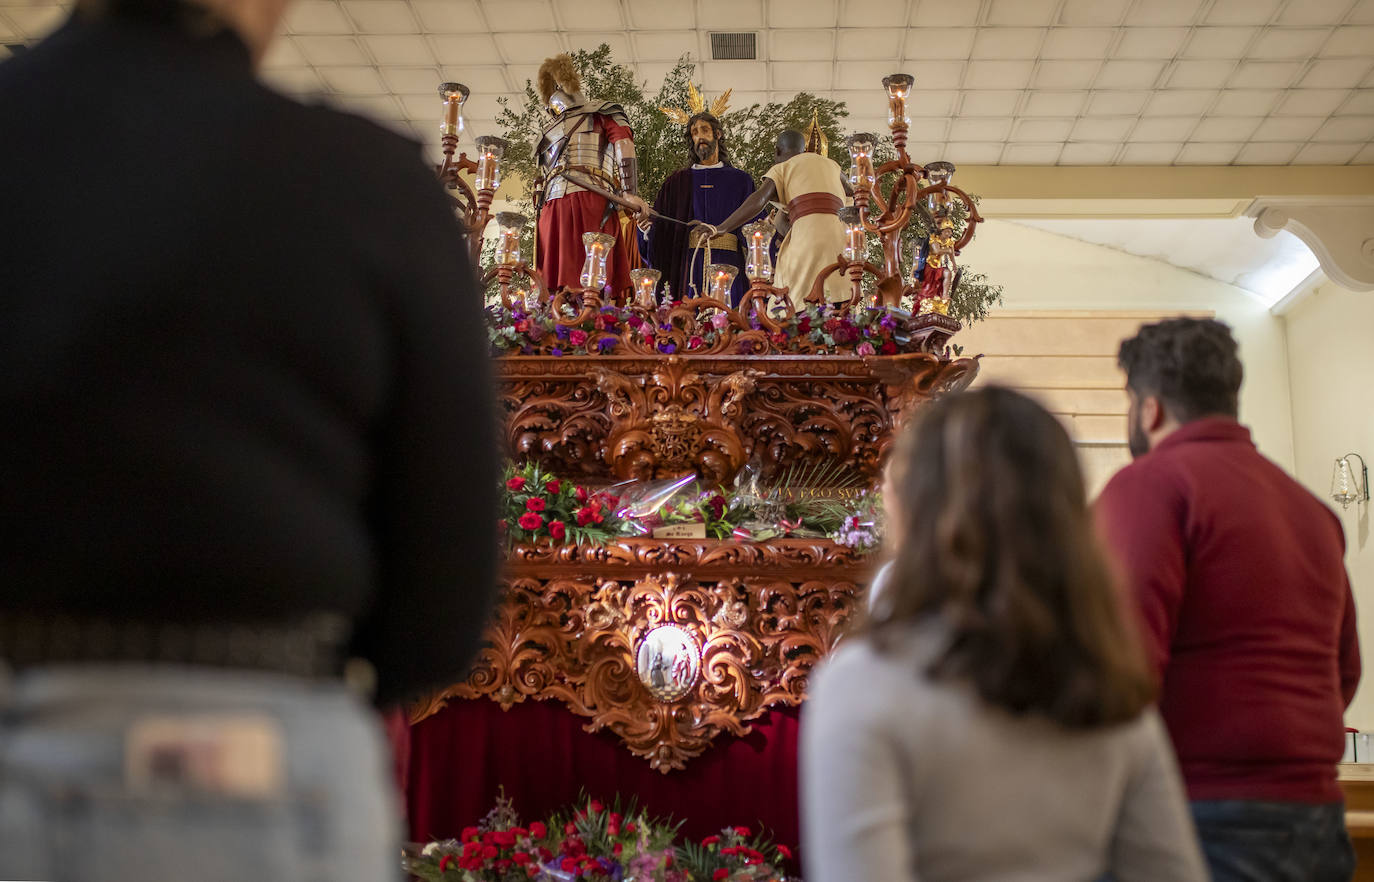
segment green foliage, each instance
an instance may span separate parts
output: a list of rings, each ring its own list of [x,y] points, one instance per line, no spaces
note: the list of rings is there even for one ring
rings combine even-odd
[[[631,68],[614,60],[606,43],[592,50],[580,49],[571,54],[582,79],[583,91],[592,102],[614,101],[623,107],[633,129],[639,162],[640,194],[651,204],[668,175],[692,162],[681,126],[662,113],[660,107],[688,107],[688,84],[695,81],[697,65],[684,54],[654,92],[648,84],[638,81]],[[786,103],[772,102],[730,109],[722,119],[731,164],[750,173],[757,182],[774,163],[774,139],[786,128],[805,130],[815,115],[828,141],[828,155],[846,170],[849,164],[843,122],[849,115],[845,103],[800,92]],[[506,155],[506,169],[525,183],[517,208],[531,218],[524,231],[522,252],[533,261],[533,184],[538,175],[535,147],[550,118],[531,82],[526,81],[521,100],[498,99],[502,109],[496,121],[509,145]],[[957,288],[951,294],[951,315],[967,324],[985,318],[990,308],[1001,302],[1001,286],[990,284],[985,276],[974,272],[960,261],[964,271]],[[904,270],[910,273],[910,257],[920,238],[930,232],[914,224],[903,233]],[[879,165],[896,155],[889,137],[882,137],[874,162]],[[870,260],[881,267],[881,250],[876,238],[870,237]],[[930,161],[940,157],[914,157],[918,161]],[[489,265],[490,255],[484,252],[483,265]],[[881,93],[875,89],[874,100],[883,101]],[[956,221],[961,227],[964,219],[956,213]]]

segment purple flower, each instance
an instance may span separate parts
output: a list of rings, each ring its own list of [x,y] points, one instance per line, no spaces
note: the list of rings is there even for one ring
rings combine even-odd
[[[529,355],[533,353],[533,348],[530,344],[526,344],[521,347],[521,353],[524,355]]]
[[[569,335],[570,331],[569,327],[562,325],[557,325],[555,329],[555,335],[560,339],[567,339]]]
[[[659,342],[657,347],[659,352],[666,354],[671,354],[675,353],[677,348],[676,344],[670,341]]]
[[[635,315],[630,315],[627,320],[627,324],[633,329],[638,330],[644,323],[642,319]]]
[[[711,323],[716,329],[721,330],[725,329],[729,323],[729,318],[727,314],[723,312],[717,312],[711,316]]]
[[[555,357],[561,357],[563,354],[563,350],[560,348],[554,348],[550,353]]]
[[[607,336],[599,339],[597,343],[597,347],[601,353],[606,353],[615,348],[619,341],[619,338],[614,336]]]
[[[887,313],[880,319],[879,324],[882,328],[889,330],[895,329],[897,326],[897,320],[890,312]]]

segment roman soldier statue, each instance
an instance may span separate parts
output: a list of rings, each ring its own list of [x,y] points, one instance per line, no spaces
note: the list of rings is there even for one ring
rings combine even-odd
[[[570,55],[565,53],[545,60],[538,73],[539,94],[552,117],[537,146],[540,177],[536,182],[536,264],[550,288],[578,286],[584,259],[583,233],[599,231],[617,238],[607,269],[611,293],[618,296],[630,289],[630,270],[639,264],[634,221],[629,212],[646,217],[649,208],[638,195],[638,169],[631,129],[624,110],[616,103],[590,101],[581,91],[581,82]]]

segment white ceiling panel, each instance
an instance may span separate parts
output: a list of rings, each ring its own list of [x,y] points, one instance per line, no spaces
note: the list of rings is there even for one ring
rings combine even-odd
[[[500,51],[490,35],[477,36],[465,35],[435,35],[427,38],[437,63],[449,65],[471,65],[498,64],[503,61]]]
[[[1055,91],[1033,90],[1028,93],[1026,101],[1021,111],[1026,116],[1061,117],[1076,117],[1083,109],[1089,93],[1085,91]]]
[[[1117,45],[1112,54],[1114,58],[1133,59],[1171,59],[1180,52],[1189,39],[1190,33],[1189,28],[1177,27],[1134,27],[1125,29]]]
[[[902,29],[892,28],[840,28],[837,33],[836,56],[838,60],[861,60],[886,58],[897,59],[901,54],[905,35]]]
[[[1169,89],[1155,92],[1143,111],[1145,116],[1201,115],[1212,105],[1219,93],[1215,90],[1191,90]]]
[[[981,28],[976,35],[972,50],[972,57],[986,59],[1029,59],[1039,57],[1041,45],[1048,30],[1041,28],[1007,27],[1006,28]]]
[[[1177,164],[1219,165],[1229,164],[1234,161],[1243,145],[1239,142],[1229,143],[1214,142],[1216,143],[1189,143],[1184,145],[1175,160]]]
[[[915,163],[929,163],[943,158],[946,154],[946,145],[942,142],[933,142],[923,141],[915,142],[909,141],[907,147],[908,153]]]
[[[430,154],[437,153],[437,81],[453,79],[470,85],[469,120],[491,129],[502,97],[522,102],[525,82],[549,54],[609,44],[614,60],[629,66],[652,93],[679,57],[710,55],[709,33],[722,30],[756,32],[758,57],[749,61],[698,61],[697,78],[711,95],[734,87],[737,108],[762,100],[785,101],[801,89],[846,102],[849,125],[885,130],[881,77],[898,71],[915,75],[912,141],[959,162],[1264,164],[1374,162],[1374,0],[983,0],[955,5],[946,0],[296,0],[264,65],[264,78],[291,95],[324,95],[423,139]],[[71,3],[62,0],[0,0],[0,40],[32,43],[62,21]]]
[[[393,91],[378,74],[378,69],[373,66],[353,66],[351,67],[321,67],[316,69],[324,82],[333,92],[355,95],[385,95]],[[427,83],[437,87],[436,72],[433,68],[426,68]]]
[[[312,65],[323,66],[337,65],[341,66],[370,64],[372,60],[354,37],[334,36],[302,36],[295,38],[295,44],[307,61]]]
[[[375,62],[381,65],[418,65],[435,63],[433,55],[423,37],[416,35],[370,35],[363,38],[369,53]]]
[[[1237,157],[1236,162],[1240,164],[1276,164],[1280,165],[1290,163],[1304,144],[1300,142],[1250,142],[1243,147]]]
[[[1094,59],[1106,57],[1116,35],[1116,31],[1108,28],[1057,28],[1050,31],[1042,47],[1040,57],[1048,59]]]
[[[818,30],[774,29],[769,34],[768,54],[772,61],[807,61],[815,64],[820,59],[830,59],[834,58],[835,33],[833,29]]]
[[[987,60],[978,59],[969,62],[964,84],[966,88],[983,89],[1015,89],[1028,83],[1034,68],[1034,62],[1026,60],[1009,61]]]
[[[1059,23],[1072,26],[1086,26],[1099,25],[1114,26],[1120,24],[1131,4],[1131,0],[1065,0],[1061,9]]]
[[[762,0],[697,0],[696,27],[719,31],[749,30],[764,27],[765,23]]]
[[[419,25],[408,3],[403,0],[343,0],[343,8],[359,32],[377,34],[414,34],[420,31]]]
[[[467,33],[486,30],[485,19],[480,12],[476,0],[410,0],[410,5],[419,19],[422,26],[429,33]]]
[[[1281,5],[1281,0],[1214,0],[1206,16],[1206,23],[1219,25],[1240,24],[1262,25],[1271,21]]]
[[[1009,117],[1014,114],[1023,92],[1015,90],[985,90],[965,92],[959,108],[959,115],[966,117]]]
[[[1219,97],[1212,108],[1212,112],[1224,115],[1249,116],[1263,116],[1272,111],[1283,93],[1277,90],[1226,90],[1219,93]]]
[[[563,31],[600,31],[621,29],[625,26],[622,3],[618,0],[552,0],[557,14],[557,20]]]
[[[921,27],[908,30],[904,49],[905,57],[912,59],[964,59],[970,56],[977,30],[970,28],[947,28]]]
[[[830,28],[837,25],[837,0],[808,0],[802,3],[795,0],[768,0],[768,25],[774,27]]]
[[[1336,112],[1351,94],[1351,90],[1341,89],[1299,89],[1288,91],[1274,113],[1281,116],[1315,116],[1326,117]]]

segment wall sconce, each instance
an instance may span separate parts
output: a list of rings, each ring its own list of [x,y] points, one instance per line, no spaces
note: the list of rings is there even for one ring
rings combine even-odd
[[[1362,457],[1355,453],[1349,453],[1336,460],[1332,479],[1331,498],[1342,505],[1343,510],[1351,503],[1370,502],[1370,495],[1368,469]],[[1352,458],[1360,460],[1360,474],[1356,475],[1350,462]]]

